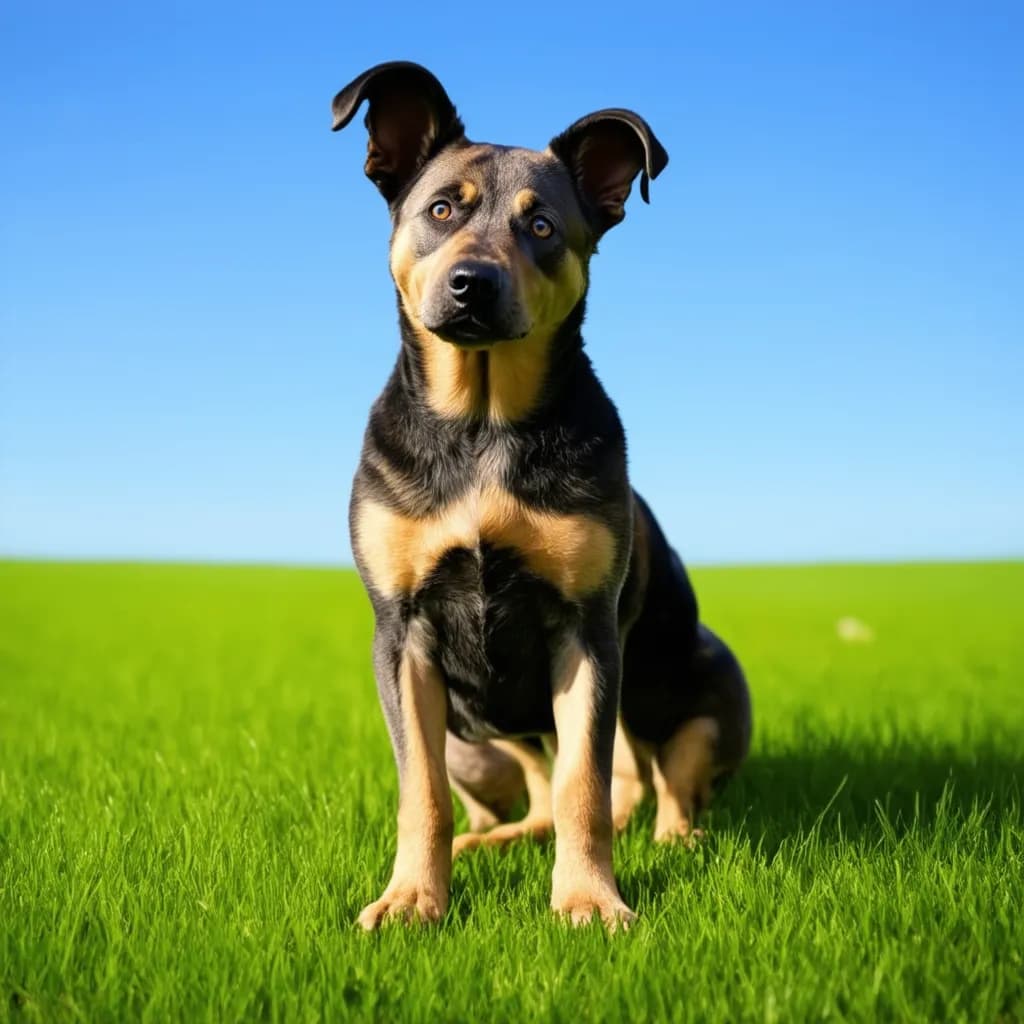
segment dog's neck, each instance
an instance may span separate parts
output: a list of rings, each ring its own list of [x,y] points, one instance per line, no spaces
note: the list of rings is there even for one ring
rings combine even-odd
[[[404,385],[435,413],[449,419],[462,418],[475,422],[483,420],[511,424],[519,423],[539,413],[554,399],[578,362],[584,360],[581,328],[585,303],[581,300],[569,317],[550,334],[535,333],[524,339],[471,349],[453,345],[413,324],[400,306],[400,317],[403,345],[399,360],[399,371]]]

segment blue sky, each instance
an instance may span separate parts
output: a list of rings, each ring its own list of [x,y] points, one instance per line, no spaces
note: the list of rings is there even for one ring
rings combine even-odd
[[[600,106],[632,106],[650,121],[672,157],[646,208],[634,193],[625,222],[606,237],[593,268],[586,341],[628,428],[634,484],[648,497],[683,556],[697,563],[1024,555],[1024,5],[967,3],[719,4],[570,9],[564,5],[72,4],[14,1],[0,11],[0,204],[0,551],[18,555],[329,562],[349,560],[345,507],[367,409],[391,367],[397,344],[384,203],[360,173],[366,139],[360,126],[332,136],[328,106],[336,89],[381,59],[418,59],[441,77],[474,138],[539,147],[574,119]]]

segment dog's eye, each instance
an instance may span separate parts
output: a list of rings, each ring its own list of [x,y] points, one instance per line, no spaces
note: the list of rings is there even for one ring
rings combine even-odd
[[[548,219],[542,216],[535,216],[531,221],[531,231],[537,238],[544,239],[550,237],[554,230],[553,225]]]
[[[443,221],[447,220],[451,216],[452,210],[451,204],[446,201],[439,200],[430,207],[430,213],[434,220]]]

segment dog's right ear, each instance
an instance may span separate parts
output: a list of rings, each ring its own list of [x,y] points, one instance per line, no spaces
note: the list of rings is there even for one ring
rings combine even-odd
[[[370,102],[365,122],[369,133],[368,154],[364,170],[390,204],[423,166],[444,147],[465,138],[463,125],[451,101],[439,81],[422,66],[409,62],[390,62],[369,69],[340,91],[333,100],[333,132],[342,129],[351,121],[364,99]]]

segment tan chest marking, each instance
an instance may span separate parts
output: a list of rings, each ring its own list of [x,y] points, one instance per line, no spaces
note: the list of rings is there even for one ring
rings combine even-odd
[[[454,548],[476,549],[484,543],[518,552],[532,572],[549,582],[569,599],[579,599],[596,590],[607,579],[615,560],[615,540],[609,528],[596,518],[583,514],[560,515],[530,508],[499,487],[490,484],[473,491],[435,515],[416,520],[372,500],[363,500],[356,514],[355,545],[375,589],[390,597],[414,592],[447,551]]]

